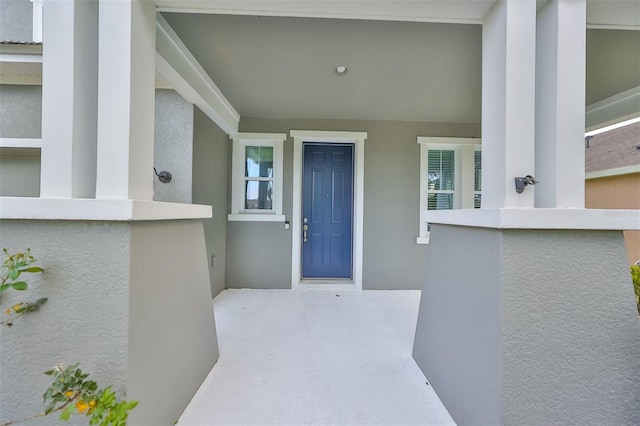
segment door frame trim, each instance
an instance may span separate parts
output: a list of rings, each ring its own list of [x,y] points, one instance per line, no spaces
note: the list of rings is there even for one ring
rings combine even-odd
[[[293,139],[293,210],[291,227],[292,231],[292,289],[314,288],[319,289],[324,288],[324,283],[315,284],[313,280],[303,280],[301,276],[301,252],[302,238],[300,230],[302,213],[302,180],[303,144],[307,142],[354,144],[354,182],[353,237],[352,280],[333,280],[332,288],[341,287],[362,290],[363,263],[362,259],[363,249],[363,212],[364,190],[364,144],[367,137],[367,132],[347,132],[325,131],[291,130],[290,134]]]

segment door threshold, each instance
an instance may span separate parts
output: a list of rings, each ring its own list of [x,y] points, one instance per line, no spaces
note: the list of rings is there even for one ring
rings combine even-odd
[[[292,288],[297,289],[327,290],[356,290],[356,284],[351,280],[327,279],[302,279],[297,285]]]

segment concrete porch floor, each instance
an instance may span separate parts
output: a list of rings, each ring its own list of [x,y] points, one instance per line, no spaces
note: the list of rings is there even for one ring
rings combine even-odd
[[[213,300],[221,357],[177,422],[181,425],[449,425],[455,424],[411,356],[420,295],[420,291],[238,290],[226,290]]]

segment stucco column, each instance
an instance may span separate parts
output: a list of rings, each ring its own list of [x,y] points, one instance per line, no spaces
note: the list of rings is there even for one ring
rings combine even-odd
[[[41,198],[92,198],[95,193],[97,86],[97,42],[98,4],[96,0],[82,1],[44,1],[43,39],[42,118]]]
[[[585,118],[584,109],[585,99],[586,31],[586,0],[553,0],[538,11],[536,53],[536,172],[535,177],[542,182],[536,186],[535,197],[535,206],[543,208],[584,208],[585,156],[584,138]]]
[[[519,195],[514,189],[514,177],[534,174],[535,86],[535,50],[536,4],[535,0],[499,1],[487,14],[483,23],[482,120],[482,139],[483,151],[482,160],[483,182],[482,208],[534,207],[534,192],[531,188]]]
[[[98,91],[97,170],[96,199],[120,199],[153,200],[154,117],[155,57],[155,43],[156,27],[154,2],[139,0],[101,1],[99,17],[99,47],[98,62],[99,74]]]

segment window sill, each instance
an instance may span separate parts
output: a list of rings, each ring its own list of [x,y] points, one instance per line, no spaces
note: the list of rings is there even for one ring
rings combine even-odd
[[[417,237],[416,240],[416,244],[421,245],[425,245],[429,244],[429,234],[425,235],[427,236],[421,237]]]
[[[228,214],[228,221],[252,221],[275,222],[285,222],[285,215],[269,214],[257,214],[247,213],[245,214]]]

